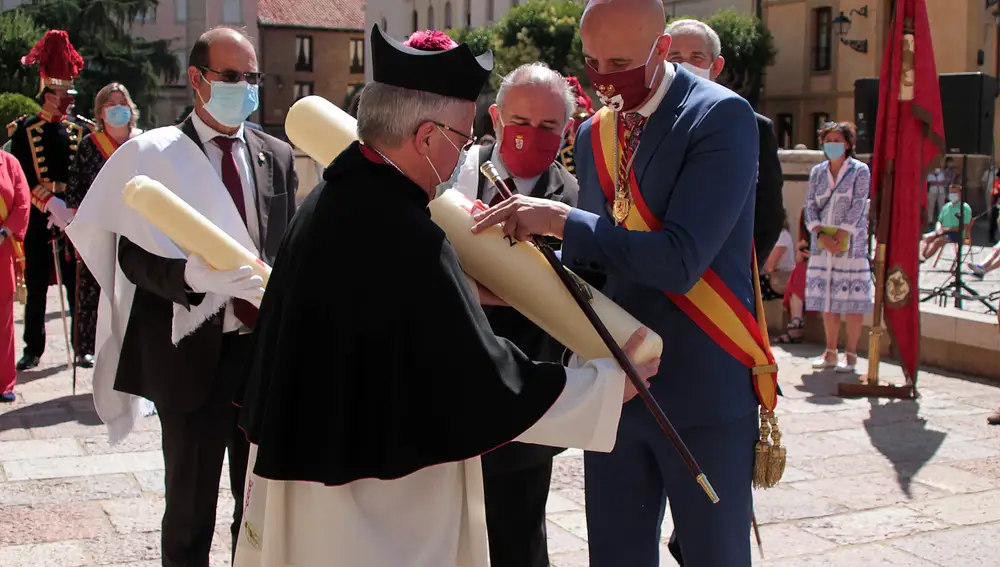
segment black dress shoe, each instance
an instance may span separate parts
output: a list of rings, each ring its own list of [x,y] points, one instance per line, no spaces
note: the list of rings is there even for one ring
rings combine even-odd
[[[0,394],[0,402],[7,403],[11,403],[16,401],[16,395],[12,392],[4,393]]]
[[[82,368],[92,368],[95,363],[95,359],[93,354],[85,354],[77,359],[77,365]]]
[[[16,366],[16,370],[21,371],[28,370],[34,368],[38,366],[40,362],[40,357],[32,355],[26,354],[17,362]]]

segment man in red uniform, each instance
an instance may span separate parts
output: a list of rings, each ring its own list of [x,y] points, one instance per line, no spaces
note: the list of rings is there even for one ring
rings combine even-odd
[[[76,266],[73,252],[62,232],[74,216],[61,197],[68,180],[68,172],[79,143],[87,132],[87,127],[68,114],[75,100],[74,80],[83,67],[83,59],[70,43],[67,31],[50,30],[21,61],[25,65],[39,64],[41,87],[37,97],[43,108],[38,114],[23,117],[8,125],[11,147],[10,151],[21,165],[31,192],[31,211],[27,233],[24,238],[25,254],[28,260],[25,275],[27,294],[24,323],[24,353],[17,365],[18,371],[37,367],[46,345],[44,321],[48,288],[52,280],[53,258],[52,238],[57,239],[59,266],[68,301],[68,312],[73,313]]]

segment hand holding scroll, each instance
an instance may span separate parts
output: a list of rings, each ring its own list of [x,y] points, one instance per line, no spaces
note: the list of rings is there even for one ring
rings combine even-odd
[[[640,363],[636,358],[636,352],[645,339],[647,332],[646,327],[639,327],[631,336],[623,347],[623,351],[631,362],[644,384],[648,385],[648,380],[657,373],[660,361],[659,356],[645,363]],[[628,402],[637,395],[637,391],[634,385],[630,381],[626,380],[624,390],[623,399],[623,403]]]
[[[231,270],[216,270],[205,264],[203,260],[197,255],[192,255],[188,257],[184,273],[184,280],[193,292],[200,293],[212,292],[224,296],[242,299],[258,307],[264,292],[263,279],[253,273],[253,269],[249,266],[244,266]]]
[[[517,194],[489,209],[475,214],[473,218],[477,223],[472,229],[472,233],[479,233],[494,225],[502,223],[505,234],[522,241],[529,241],[532,235],[552,236],[562,239],[566,221],[572,208],[564,203],[539,198],[527,197]]]

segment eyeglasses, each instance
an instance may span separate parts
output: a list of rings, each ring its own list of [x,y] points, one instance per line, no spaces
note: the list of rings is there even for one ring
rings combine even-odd
[[[434,121],[433,123],[439,127],[457,135],[466,140],[465,144],[462,146],[461,150],[465,151],[469,150],[472,146],[476,144],[477,138],[461,132],[442,123]]]
[[[217,70],[206,66],[198,67],[203,71],[208,71],[216,74],[226,83],[237,83],[244,80],[251,85],[260,85],[265,74],[261,72],[243,72],[231,69]]]

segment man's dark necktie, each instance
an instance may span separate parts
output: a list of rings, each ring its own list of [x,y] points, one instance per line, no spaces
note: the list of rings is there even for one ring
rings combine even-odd
[[[245,225],[247,225],[247,217],[242,184],[233,150],[233,146],[237,139],[219,136],[213,140],[223,153],[222,160],[222,180],[239,212]],[[234,315],[248,328],[253,329],[257,320],[258,310],[255,306],[245,300],[238,298],[233,298],[232,302]]]
[[[488,207],[492,207],[496,205],[505,200],[498,186],[496,193],[490,202]],[[517,193],[517,191],[513,177],[508,177],[503,181],[507,188],[512,194]]]

